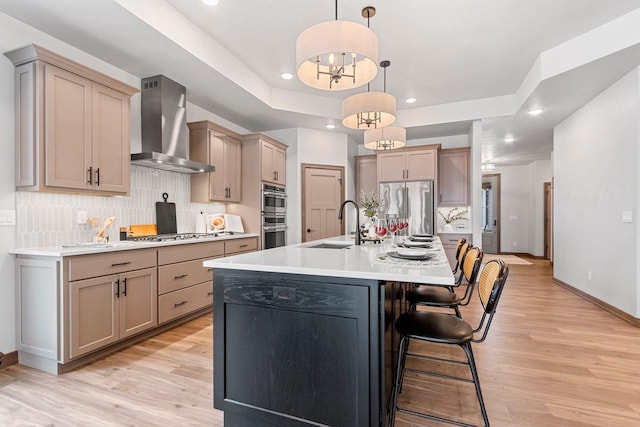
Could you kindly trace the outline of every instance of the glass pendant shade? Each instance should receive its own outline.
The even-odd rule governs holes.
[[[337,91],[353,89],[369,83],[377,75],[378,51],[378,39],[374,32],[363,25],[354,22],[337,20],[318,24],[308,28],[299,35],[296,42],[296,54],[297,74],[300,80],[307,85],[316,89]]]
[[[354,129],[372,129],[385,127],[396,121],[396,100],[394,96],[383,92],[366,92],[350,96],[342,102],[342,108],[343,126]]]
[[[374,150],[389,150],[399,148],[406,145],[406,129],[401,127],[389,126],[381,128],[368,130],[364,132],[364,146],[369,149]]]

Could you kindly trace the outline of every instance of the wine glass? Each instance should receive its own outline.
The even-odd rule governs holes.
[[[404,232],[408,227],[408,223],[406,219],[402,218],[398,218],[397,221],[399,234],[403,237],[405,233]]]
[[[388,219],[388,231],[391,233],[392,237],[392,246],[396,246],[396,232],[399,231],[399,226],[400,224],[399,219],[395,218],[391,219]]]
[[[376,235],[381,239],[382,239],[387,235],[388,231],[388,223],[386,219],[378,219],[376,220],[375,231]]]

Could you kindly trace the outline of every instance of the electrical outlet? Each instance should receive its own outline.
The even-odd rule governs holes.
[[[79,225],[83,225],[87,223],[87,211],[78,211],[77,214],[77,224]]]
[[[591,271],[587,271],[587,280],[590,282],[592,282],[592,273]]]

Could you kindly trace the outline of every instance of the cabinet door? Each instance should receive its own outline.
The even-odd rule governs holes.
[[[405,153],[390,153],[386,154],[379,154],[377,157],[377,171],[378,181],[382,182],[399,181],[403,181],[405,177]]]
[[[285,151],[279,148],[274,148],[273,156],[273,161],[275,173],[275,182],[284,185],[286,182],[286,166]]]
[[[274,155],[275,147],[268,143],[261,141],[261,177],[262,181],[275,182]]]
[[[119,339],[119,302],[116,295],[118,275],[106,276],[72,282],[69,283],[70,301],[70,327],[71,331],[70,350],[70,357],[73,358],[115,342]]]
[[[225,168],[226,163],[225,156],[225,143],[222,137],[209,130],[209,161],[211,165],[215,166],[215,171],[209,173],[209,200],[215,200],[226,201]]]
[[[440,193],[439,206],[465,206],[469,205],[468,188],[469,190],[468,179],[468,149],[460,150],[456,149],[451,151],[443,150],[440,155],[439,179]]]
[[[371,193],[378,194],[377,177],[377,166],[376,155],[371,156],[356,158],[356,196],[359,204],[362,191],[367,195]]]
[[[228,195],[227,200],[237,202],[241,201],[241,146],[239,141],[232,138],[227,138],[225,142],[225,162],[226,166],[225,171],[225,182],[228,189]]]
[[[129,96],[98,84],[94,83],[92,94],[92,125],[93,159],[91,164],[94,176],[93,181],[94,189],[104,191],[124,193],[129,193],[130,161]]]
[[[45,186],[75,189],[91,189],[93,180],[92,171],[88,172],[92,162],[92,133],[91,129],[92,87],[91,81],[53,66],[45,65],[45,151],[46,155],[45,168]]]
[[[157,325],[157,278],[156,267],[127,273],[121,275],[120,286],[120,339],[130,336],[151,328]]]
[[[436,150],[425,150],[423,151],[406,152],[406,170],[407,170],[405,178],[408,180],[435,180],[436,176]]]

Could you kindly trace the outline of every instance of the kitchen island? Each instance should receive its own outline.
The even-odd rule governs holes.
[[[354,245],[351,236],[329,239],[207,261],[203,265],[214,269],[214,407],[225,412],[225,425],[234,426],[385,426],[387,421],[387,406],[393,380],[397,342],[393,322],[404,309],[403,291],[408,282],[453,285],[454,279],[439,239],[434,242],[433,259],[426,262],[399,260],[389,257],[389,245]]]

